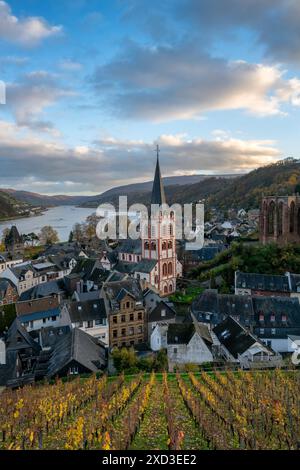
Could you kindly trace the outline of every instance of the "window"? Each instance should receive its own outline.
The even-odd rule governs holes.
[[[124,322],[126,321],[126,317],[127,316],[123,315],[121,317],[121,322],[125,323]]]
[[[117,330],[113,330],[113,338],[117,338],[118,334],[118,331]]]
[[[260,328],[260,329],[259,332],[260,330],[260,335],[264,335],[264,328]]]
[[[56,321],[57,316],[56,318],[56,316],[52,316],[51,319],[53,322]]]
[[[116,324],[118,323],[117,318],[117,316],[113,316],[113,323]]]
[[[93,321],[91,320],[89,321],[87,321],[87,328],[93,328]]]
[[[271,329],[271,334],[274,335],[276,334],[276,329],[274,328]]]
[[[46,318],[43,318],[43,324],[45,324],[47,320]]]
[[[78,307],[78,311],[82,311],[82,306],[80,304]]]
[[[134,314],[130,314],[130,321],[134,321]]]
[[[161,313],[161,317],[165,317],[166,315],[166,310],[164,309],[162,309]]]
[[[261,314],[259,316],[259,321],[262,322],[264,321],[264,316],[265,315]]]
[[[176,354],[177,354],[177,348],[173,348],[173,353]]]
[[[270,319],[271,322],[275,322],[275,315],[273,314],[271,314]]]
[[[122,336],[126,336],[126,328],[122,328],[121,333]]]
[[[71,374],[69,375],[77,375],[79,372],[78,367],[74,366],[75,367],[70,367],[69,373]]]
[[[140,324],[140,326],[138,326],[137,331],[138,334],[142,334],[143,332],[143,328]]]
[[[126,302],[126,308],[129,309],[130,307],[130,302],[128,302],[130,301]]]
[[[100,325],[102,324],[102,320],[100,319],[96,319],[95,321],[95,325],[99,326]]]
[[[131,327],[129,329],[129,335],[134,335],[134,329],[135,328]]]
[[[282,314],[282,322],[287,322],[287,316],[284,314]]]
[[[143,315],[142,312],[138,312],[138,320],[142,320],[143,319]]]

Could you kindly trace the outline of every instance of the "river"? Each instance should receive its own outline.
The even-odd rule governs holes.
[[[59,207],[50,208],[41,215],[27,218],[22,218],[0,222],[0,236],[4,228],[9,228],[13,225],[16,225],[20,233],[25,234],[32,232],[38,234],[43,226],[48,225],[52,226],[58,233],[60,241],[67,241],[71,230],[75,223],[81,223],[85,221],[88,216],[95,212],[95,209],[89,208],[82,208],[74,206],[57,206]]]

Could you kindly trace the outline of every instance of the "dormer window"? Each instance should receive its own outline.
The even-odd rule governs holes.
[[[78,306],[78,311],[82,311],[82,306]]]
[[[259,321],[262,322],[264,321],[264,314],[259,314]]]
[[[273,314],[271,314],[270,319],[271,322],[275,322],[275,315]]]
[[[166,316],[166,311],[164,308],[161,312],[161,316],[164,317]]]
[[[282,318],[281,316],[282,322],[287,322],[287,316],[284,314],[282,314]]]

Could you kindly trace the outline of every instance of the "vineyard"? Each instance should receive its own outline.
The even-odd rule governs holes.
[[[54,385],[29,386],[15,391],[7,390],[0,395],[0,450],[65,449],[71,450],[84,449],[123,450],[127,449],[164,450],[249,449],[298,449],[300,445],[300,376],[298,372],[287,372],[276,370],[267,372],[226,372],[175,374],[142,374],[134,376],[102,377],[98,379],[94,376],[87,379],[78,378],[64,383],[58,379]]]

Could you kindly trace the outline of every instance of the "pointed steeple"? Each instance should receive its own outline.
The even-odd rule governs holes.
[[[157,204],[161,205],[166,203],[166,199],[165,195],[164,188],[161,176],[159,160],[159,147],[157,144],[157,150],[156,148],[157,156],[157,160],[156,164],[155,175],[153,184],[151,200],[151,204]]]

